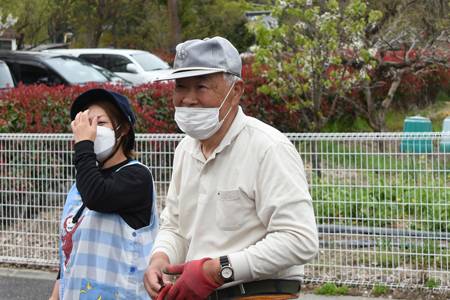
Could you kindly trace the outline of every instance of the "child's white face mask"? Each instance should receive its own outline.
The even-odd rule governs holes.
[[[115,133],[115,131],[103,126],[97,126],[97,134],[96,138],[94,142],[94,151],[97,155],[97,159],[101,159],[105,158],[110,154],[114,147],[116,142]],[[119,125],[116,130],[120,128],[120,125]],[[117,140],[118,141],[120,140],[120,136]]]

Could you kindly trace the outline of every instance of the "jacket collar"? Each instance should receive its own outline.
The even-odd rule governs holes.
[[[245,127],[248,122],[249,117],[244,114],[240,105],[238,111],[228,131],[218,146],[213,153],[209,158],[209,160],[214,159],[216,155],[225,149],[234,139],[241,131]],[[184,149],[186,152],[190,154],[195,158],[203,162],[207,162],[201,150],[201,145],[199,141],[188,136],[186,136],[186,139],[190,139],[185,141],[186,145]]]

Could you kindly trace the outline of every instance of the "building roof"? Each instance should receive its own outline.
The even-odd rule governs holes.
[[[16,32],[11,28],[7,28],[1,33],[0,34],[0,38],[9,38],[18,39],[22,36]]]

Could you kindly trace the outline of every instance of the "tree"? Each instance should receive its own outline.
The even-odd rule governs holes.
[[[243,0],[227,1],[229,0],[188,0],[180,2],[179,11],[181,27],[181,36],[182,40],[210,38],[216,36],[221,36],[226,38],[235,45],[239,52],[245,51],[254,42],[254,38],[244,27],[247,20],[244,15],[246,10],[254,10],[253,6]]]
[[[64,34],[72,29],[73,17],[73,0],[49,0],[49,6],[51,9],[49,12],[47,29],[48,35],[48,41],[53,43],[64,42]]]
[[[384,7],[385,14],[374,27],[365,29],[365,35],[362,41],[366,46],[376,50],[378,55],[368,58],[374,67],[370,72],[370,79],[363,82],[362,88],[365,96],[363,105],[354,98],[345,97],[341,98],[348,104],[352,105],[361,117],[365,119],[369,126],[376,132],[387,132],[386,115],[392,104],[395,100],[395,96],[405,77],[410,76],[418,77],[424,73],[432,72],[439,66],[449,68],[449,58],[447,47],[449,41],[448,18],[437,18],[433,21],[434,27],[430,30],[430,22],[425,21],[429,16],[431,1],[424,1],[418,4],[418,0],[401,3],[403,1],[394,1]],[[387,89],[387,93],[382,96],[381,100],[374,95],[379,86]]]
[[[365,18],[367,6],[360,0],[351,0],[341,8],[336,0],[325,1],[323,9],[319,6],[313,6],[311,0],[294,0],[292,1],[280,1],[271,12],[271,16],[278,19],[280,24],[275,24],[271,27],[264,24],[261,20],[250,25],[250,29],[256,34],[258,43],[255,59],[257,70],[267,77],[269,84],[263,87],[262,91],[283,100],[292,109],[302,111],[302,126],[313,132],[320,132],[334,114],[341,99],[364,82],[369,80],[368,72],[375,64],[369,60],[375,57],[376,50],[367,47],[362,43],[365,33],[364,29],[375,25],[381,14],[378,10],[370,12],[368,20]],[[353,66],[360,64],[357,70]]]
[[[415,6],[415,1],[408,2],[402,1],[382,1],[384,15],[380,11],[370,10],[362,0],[317,1],[315,7],[312,0],[294,0],[279,2],[272,11],[272,16],[277,17],[280,24],[270,28],[265,27],[261,22],[250,27],[257,35],[259,44],[256,53],[256,62],[265,76],[269,79],[270,84],[264,87],[263,91],[283,100],[290,108],[302,110],[302,125],[314,132],[320,132],[329,120],[343,111],[338,109],[348,104],[363,118],[374,131],[381,132],[388,131],[385,118],[388,110],[395,99],[395,95],[404,77],[432,71],[437,66],[448,66],[448,56],[445,48],[449,39],[448,29],[443,30],[437,35],[428,35],[426,26],[415,17],[419,6]],[[374,92],[381,87],[387,87],[388,92],[380,98],[374,96]],[[362,90],[364,94],[363,102],[353,94],[355,90]],[[439,24],[447,24],[443,18]]]
[[[32,47],[48,40],[48,35],[49,13],[51,9],[49,5],[49,0],[2,0],[2,10],[18,17],[18,19],[12,28],[21,36],[17,42],[17,49],[23,49],[27,46]]]
[[[418,76],[422,73],[433,72],[437,66],[449,67],[449,58],[445,46],[448,42],[449,34],[445,29],[438,37],[426,40],[422,39],[423,33],[414,29],[410,29],[392,37],[387,34],[384,37],[380,35],[376,46],[379,50],[379,55],[370,59],[376,62],[375,67],[371,73],[371,79],[364,82],[362,87],[365,95],[365,106],[361,106],[360,103],[351,98],[343,96],[343,100],[354,107],[357,111],[366,121],[371,128],[377,132],[387,132],[388,129],[385,118],[388,111],[395,98],[394,97],[401,84],[403,79],[408,75]],[[385,84],[388,88],[387,94],[382,98],[381,103],[377,103],[377,99],[372,91],[376,88]]]
[[[125,24],[129,28],[119,40],[120,45],[125,48],[128,47],[152,51],[156,50],[165,52],[169,52],[170,47],[168,9],[166,5],[157,1],[147,1],[144,3],[135,2],[136,9],[130,10],[134,12]]]
[[[111,44],[111,46],[117,47],[117,29],[121,20],[127,13],[127,7],[128,1],[124,0],[78,0],[74,2],[73,12],[75,21],[74,25],[79,29],[75,31],[79,34],[85,33],[86,41],[86,46],[89,48],[96,48],[100,45],[100,40],[104,32],[109,31],[113,37]]]
[[[5,23],[2,22],[2,13],[0,9],[0,35],[1,37],[3,33],[5,29],[6,29],[13,26],[17,21],[19,17],[13,18],[11,14],[8,14],[7,18],[5,19]]]
[[[246,20],[244,16],[244,11],[255,9],[244,0],[186,0],[182,1],[176,0],[0,0],[2,11],[7,14],[11,14],[18,17],[18,21],[12,28],[21,35],[18,45],[19,49],[29,48],[46,42],[57,42],[65,32],[70,31],[74,34],[70,47],[83,47],[94,48],[99,47],[136,48],[145,50],[167,52],[185,39],[212,37],[218,35],[224,36],[236,44],[239,50],[244,51],[253,41],[253,37],[244,27]]]
[[[169,17],[170,39],[170,49],[174,49],[179,42],[180,44],[181,32],[181,26],[179,20],[178,7],[177,0],[167,0],[168,5]]]

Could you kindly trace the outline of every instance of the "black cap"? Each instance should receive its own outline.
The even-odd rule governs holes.
[[[128,145],[129,149],[133,149],[135,142],[135,134],[133,126],[136,120],[133,112],[129,104],[127,97],[114,91],[109,90],[101,88],[94,88],[89,90],[88,90],[76,97],[76,98],[72,104],[70,111],[71,120],[73,121],[78,113],[82,111],[88,105],[95,100],[102,99],[112,102],[115,106],[119,108],[122,113],[129,122],[130,126],[130,130],[128,133],[130,137]]]

